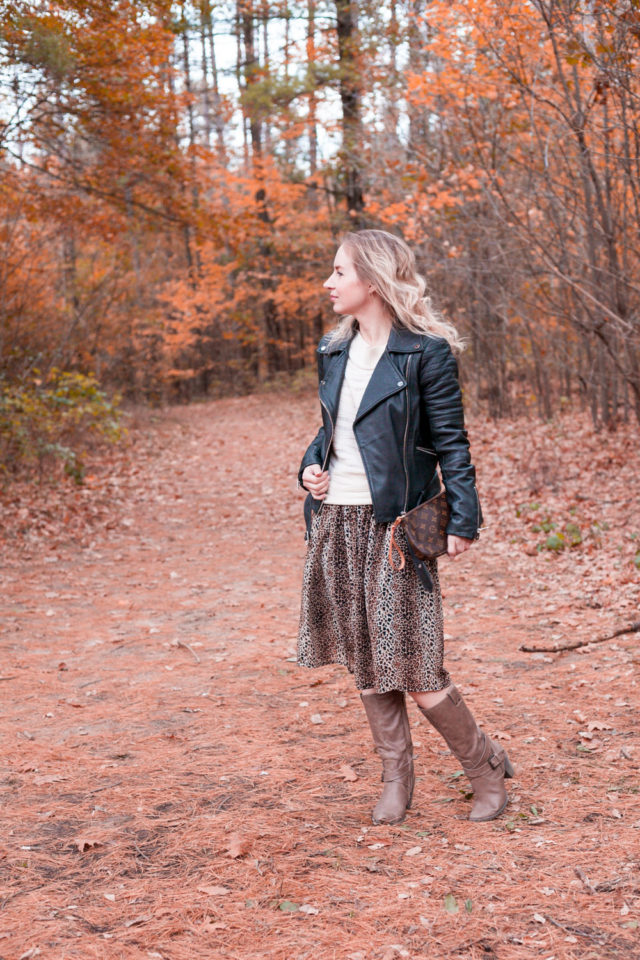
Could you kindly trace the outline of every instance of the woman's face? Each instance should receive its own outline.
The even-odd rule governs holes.
[[[351,257],[346,247],[342,245],[338,250],[334,262],[333,272],[323,285],[329,291],[334,311],[339,314],[357,316],[359,310],[371,302],[373,292],[371,286],[361,280],[357,273]]]

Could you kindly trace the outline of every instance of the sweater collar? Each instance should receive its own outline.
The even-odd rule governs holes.
[[[393,353],[412,353],[422,349],[424,345],[424,335],[415,333],[405,328],[392,326],[386,347],[386,351]],[[348,349],[354,334],[350,334],[346,339],[329,344],[325,336],[316,351],[323,354],[334,354]]]

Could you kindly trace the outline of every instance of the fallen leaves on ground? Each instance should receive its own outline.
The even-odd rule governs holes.
[[[445,602],[448,668],[489,734],[504,743],[517,769],[505,815],[487,824],[469,823],[468,785],[442,741],[410,704],[417,777],[412,807],[403,825],[373,827],[369,816],[381,790],[380,771],[357,692],[343,667],[300,670],[293,659],[305,547],[295,471],[318,420],[316,399],[282,395],[231,399],[137,416],[129,448],[107,453],[84,488],[8,486],[3,491],[1,732],[4,758],[0,795],[3,955],[102,958],[198,960],[247,956],[289,960],[311,950],[319,960],[495,956],[513,960],[638,957],[638,738],[637,637],[623,635],[597,646],[558,654],[524,654],[518,647],[602,636],[639,616],[640,461],[635,424],[596,435],[585,416],[575,413],[552,422],[470,420],[469,429],[486,523],[481,539],[462,559],[440,564]]]

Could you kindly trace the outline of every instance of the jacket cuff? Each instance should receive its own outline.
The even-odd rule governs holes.
[[[446,534],[471,540],[475,540],[479,539],[479,529],[467,527],[454,523],[450,523],[446,529]]]
[[[302,489],[308,492],[302,481],[302,475],[307,466],[314,464],[322,465],[321,464],[316,452],[307,452],[304,457],[301,463],[298,474],[298,486]]]

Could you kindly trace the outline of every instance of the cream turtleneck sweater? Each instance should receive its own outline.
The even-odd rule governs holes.
[[[372,500],[366,474],[353,429],[353,423],[369,380],[386,346],[369,346],[360,334],[356,333],[351,343],[338,409],[329,464],[330,481],[328,493],[324,502],[330,504],[370,504]]]

